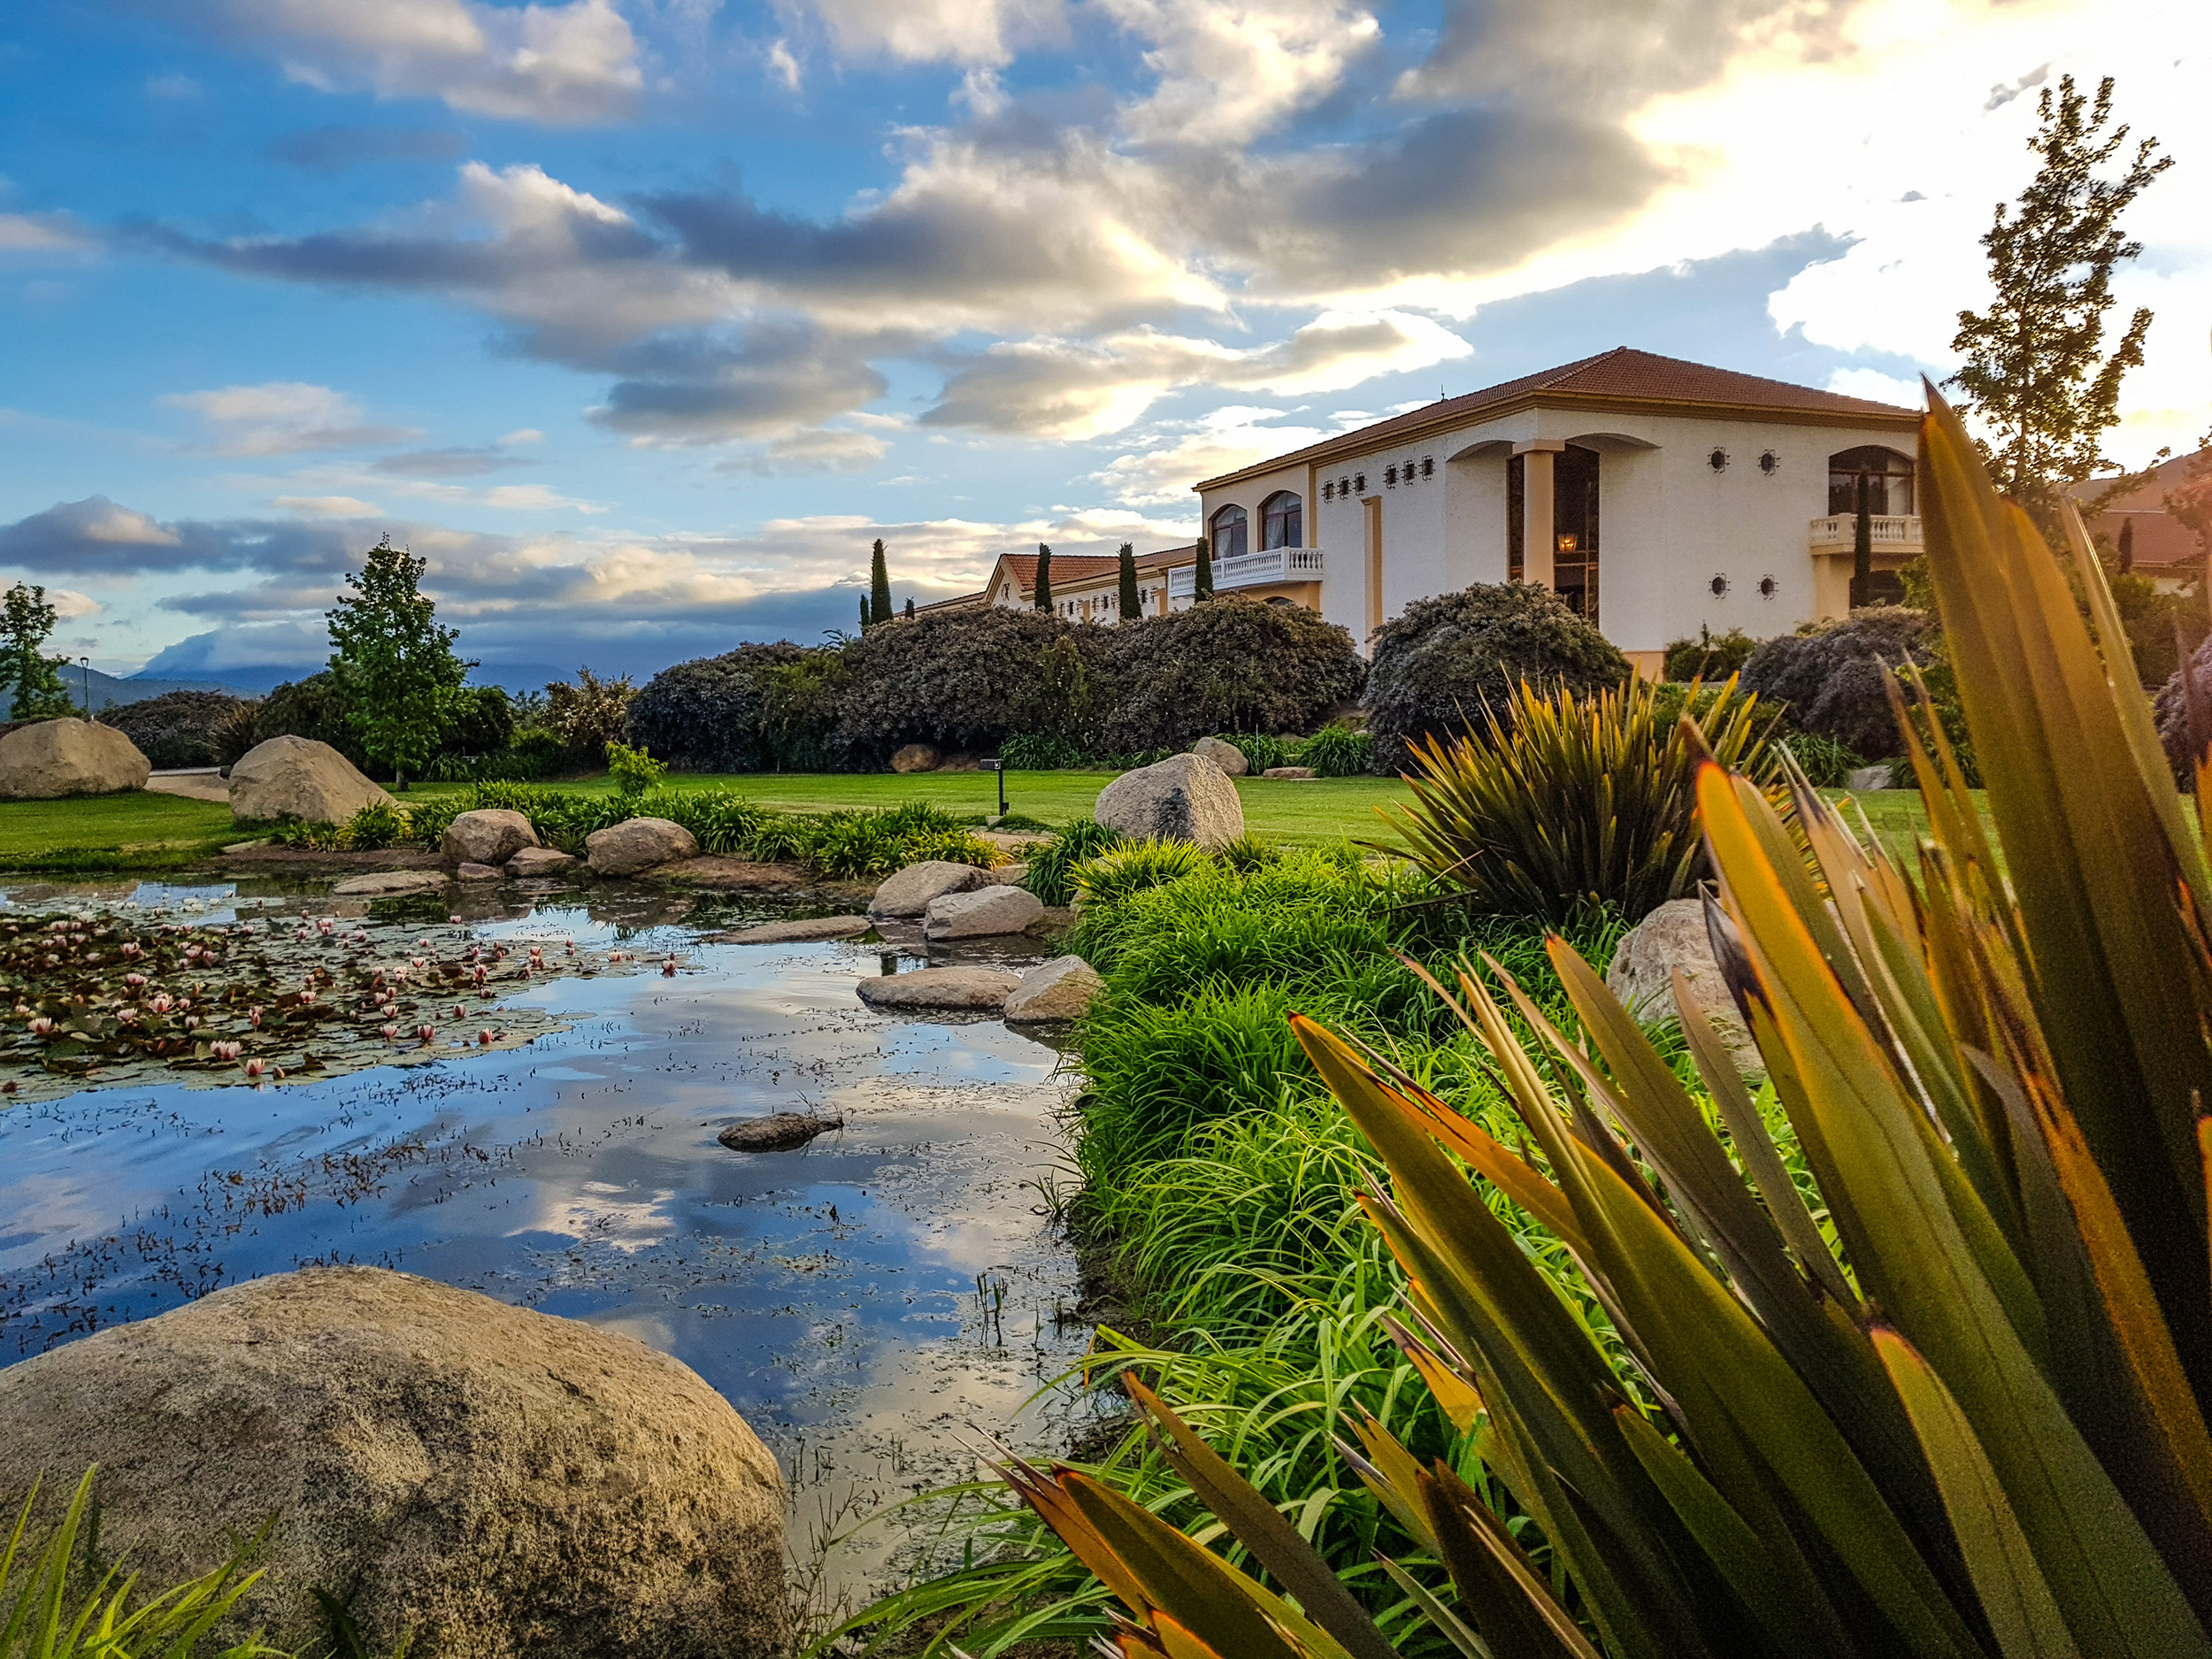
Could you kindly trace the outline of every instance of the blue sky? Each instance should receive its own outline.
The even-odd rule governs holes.
[[[457,0],[23,0],[0,12],[0,579],[44,582],[66,613],[54,645],[105,667],[265,683],[320,661],[323,612],[359,551],[388,531],[430,560],[426,584],[488,676],[523,684],[578,665],[642,672],[752,637],[810,637],[850,622],[873,535],[889,542],[897,590],[927,599],[975,588],[1000,550],[1164,546],[1192,534],[1191,481],[1377,416],[1622,343],[1879,397],[1943,372],[1955,311],[1983,300],[1976,236],[2027,175],[2035,89],[2064,73],[2118,76],[2121,112],[2180,157],[2134,215],[2146,250],[2121,291],[2160,316],[2111,449],[2131,462],[2212,423],[2209,12],[2200,3],[1947,4],[1939,0],[1525,0],[1369,6],[1354,0],[578,0],[527,7]]]

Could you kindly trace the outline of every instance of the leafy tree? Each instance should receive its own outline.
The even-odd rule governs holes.
[[[890,591],[884,542],[878,537],[872,544],[869,615],[864,620],[875,623],[887,622],[893,617],[893,603]]]
[[[44,656],[42,647],[55,627],[58,613],[44,598],[44,588],[17,583],[7,592],[0,616],[0,674],[14,689],[9,718],[20,721],[71,714],[74,707],[58,672],[67,659]]]
[[[1194,602],[1209,601],[1213,595],[1214,588],[1209,538],[1201,535],[1195,541]]]
[[[436,624],[434,603],[418,588],[427,562],[391,546],[388,534],[368,552],[363,570],[346,578],[350,589],[326,615],[333,650],[329,664],[349,703],[349,718],[370,761],[389,767],[403,790],[411,772],[419,773],[438,745],[449,710],[472,664],[461,661],[452,649],[458,631]]]
[[[1133,544],[1125,541],[1119,550],[1118,610],[1119,619],[1124,622],[1138,619],[1141,614],[1141,599],[1139,588]]]
[[[1050,573],[1051,550],[1048,545],[1040,542],[1033,594],[1034,608],[1041,611],[1050,611],[1053,608]]]
[[[2181,488],[2163,495],[2162,505],[2169,515],[2195,534],[2200,553],[2212,557],[2212,432],[2208,434],[2202,444],[2188,462]]]
[[[1962,311],[1953,347],[1966,361],[1952,380],[1965,394],[1989,435],[1977,443],[2001,488],[2049,526],[2064,485],[2115,466],[2101,453],[2101,435],[2116,422],[2119,387],[2126,370],[2140,365],[2152,311],[2139,307],[2113,349],[2103,350],[2106,314],[2115,304],[2110,281],[2117,264],[2139,255],[2142,244],[2124,238],[2116,223],[2134,198],[2172,163],[2152,137],[2138,142],[2114,178],[2101,171],[2123,149],[2131,129],[2124,123],[2107,133],[2114,82],[2107,76],[2091,100],[2069,76],[2040,95],[2039,130],[2028,144],[2043,163],[2015,209],[2000,203],[1984,242],[1995,296],[1986,311]]]

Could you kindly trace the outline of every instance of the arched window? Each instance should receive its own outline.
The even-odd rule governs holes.
[[[1271,496],[1262,504],[1262,549],[1302,547],[1302,502],[1299,495],[1284,490]]]
[[[1217,560],[1241,556],[1248,551],[1248,515],[1241,506],[1227,506],[1217,511],[1210,521],[1210,557]]]
[[[1832,455],[1829,459],[1829,513],[1855,515],[1860,509],[1859,493],[1863,483],[1867,511],[1873,516],[1909,516],[1914,513],[1914,463],[1910,457],[1882,446],[1863,446]]]

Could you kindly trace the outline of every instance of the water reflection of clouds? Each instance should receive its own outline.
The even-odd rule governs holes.
[[[632,1254],[656,1246],[675,1232],[677,1223],[667,1209],[678,1196],[672,1188],[662,1188],[645,1195],[601,1181],[588,1179],[565,1195],[541,1179],[533,1217],[508,1232],[511,1237],[536,1233],[566,1236]]]

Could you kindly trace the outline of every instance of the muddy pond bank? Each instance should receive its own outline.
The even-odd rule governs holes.
[[[102,918],[195,930],[281,919],[290,949],[323,950],[322,920],[455,960],[568,962],[567,944],[598,967],[470,986],[468,1024],[512,1033],[513,1047],[392,1048],[372,1028],[360,1067],[281,1084],[137,1066],[0,1110],[0,1363],[251,1277],[319,1262],[387,1265],[628,1333],[685,1361],[733,1404],[778,1455],[791,1488],[794,1560],[812,1563],[820,1540],[885,1502],[966,1475],[981,1438],[1048,1450],[1079,1426],[1064,1395],[1025,1403],[1085,1348],[1074,1256],[1053,1222],[1065,1174],[1058,1116],[1073,1087],[1049,1044],[992,1019],[893,1017],[862,1006],[859,979],[924,963],[919,941],[729,945],[708,936],[804,911],[771,898],[680,894],[632,882],[520,891],[511,884],[373,905],[330,898],[328,878],[272,870],[203,885],[0,882],[14,912],[81,917],[89,946]],[[847,1606],[884,1578],[904,1540],[878,1526],[833,1555],[817,1591],[824,1604]],[[843,1127],[796,1151],[747,1156],[716,1142],[733,1121],[781,1111],[841,1116]],[[1052,949],[1018,938],[996,956],[1025,966]],[[0,1060],[0,1078],[26,1076],[20,1057]]]

